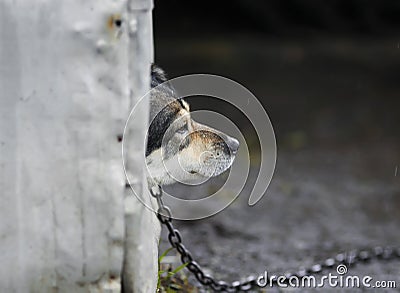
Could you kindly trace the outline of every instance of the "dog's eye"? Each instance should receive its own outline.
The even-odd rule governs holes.
[[[177,130],[177,133],[183,134],[187,132],[188,129],[187,124],[186,122],[182,127]]]

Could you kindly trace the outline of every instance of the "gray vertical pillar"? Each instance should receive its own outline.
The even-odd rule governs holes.
[[[145,165],[144,151],[147,126],[143,128],[143,123],[149,120],[149,103],[139,103],[140,99],[147,94],[150,88],[150,64],[153,58],[152,19],[152,13],[153,4],[151,0],[132,0],[128,8],[129,17],[130,39],[129,55],[130,59],[130,79],[132,84],[131,101],[131,108],[136,107],[134,114],[134,123],[129,123],[129,127],[126,131],[127,141],[123,144],[126,149],[126,169],[132,186],[140,200],[149,206],[155,206],[148,192],[146,180],[142,170]],[[126,215],[125,219],[126,231],[125,254],[123,276],[124,292],[155,292],[158,272],[157,260],[158,256],[158,245],[160,226],[153,212],[147,208],[133,195],[132,190],[127,189],[126,200]]]
[[[156,280],[155,249],[149,257],[141,254],[140,247],[156,237],[158,232],[156,224],[150,233],[143,233],[142,225],[136,226],[135,221],[151,222],[154,217],[144,211],[137,202],[134,209],[125,209],[126,181],[121,158],[121,142],[116,138],[122,133],[131,105],[149,86],[149,70],[152,57],[151,3],[139,1],[89,0],[34,1],[28,0],[2,0],[0,4],[0,234],[0,292],[120,292],[123,272],[135,286],[135,292],[140,292],[141,284],[136,281],[145,269],[151,271],[148,288],[154,288]],[[143,161],[136,161],[130,168],[130,172],[143,180]],[[142,130],[147,128],[147,120],[143,119],[137,139],[142,141]],[[131,233],[144,238],[133,241]],[[130,259],[122,272],[125,256]],[[143,144],[138,143],[138,148],[144,148]]]

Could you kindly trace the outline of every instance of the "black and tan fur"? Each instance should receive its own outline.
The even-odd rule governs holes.
[[[237,140],[217,130],[197,122],[191,119],[189,105],[185,100],[179,99],[174,89],[167,80],[165,73],[160,68],[152,65],[152,74],[150,104],[151,108],[150,119],[150,125],[148,133],[146,155],[146,161],[151,182],[160,185],[172,184],[177,181],[184,182],[191,182],[219,175],[228,169],[232,164],[239,146]]]

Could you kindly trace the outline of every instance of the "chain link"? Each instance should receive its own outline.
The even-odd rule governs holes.
[[[154,192],[151,188],[150,191],[151,195],[156,198],[159,206],[157,212],[157,216],[160,222],[166,226],[168,230],[168,239],[172,247],[176,249],[180,255],[182,263],[187,264],[186,268],[191,272],[201,284],[214,290],[220,292],[245,292],[258,287],[257,276],[251,275],[242,281],[235,281],[231,283],[215,279],[211,276],[205,273],[203,269],[193,258],[189,250],[182,244],[182,237],[178,229],[175,228],[172,223],[172,215],[170,209],[162,202],[162,190],[160,186],[158,192]],[[285,273],[286,283],[292,277],[302,278],[308,275],[317,275],[328,269],[331,269],[338,265],[343,264],[349,267],[361,263],[369,262],[373,259],[382,260],[387,260],[400,259],[400,247],[395,248],[391,247],[384,247],[378,246],[371,249],[357,250],[342,253],[338,253],[335,257],[328,258],[321,262],[313,265],[308,268],[300,268],[298,271]],[[276,284],[277,278],[271,277],[272,285]],[[268,279],[266,285],[270,285]]]

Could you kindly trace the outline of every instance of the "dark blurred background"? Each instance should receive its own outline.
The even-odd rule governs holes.
[[[399,125],[400,117],[396,110],[400,105],[399,91],[400,85],[400,2],[395,0],[370,1],[358,0],[343,0],[323,1],[315,0],[189,1],[165,0],[155,2],[154,18],[155,52],[155,61],[173,77],[189,73],[211,73],[223,75],[241,83],[252,91],[262,102],[270,115],[281,146],[293,143],[299,145],[307,142],[320,143],[337,143],[363,141],[381,141],[382,137],[389,139],[398,139],[395,125]]]
[[[227,0],[213,1],[209,0],[195,1],[166,0],[164,1],[156,1],[155,22],[156,28],[167,30],[169,35],[178,35],[182,32],[197,33],[206,35],[230,32],[231,33],[264,33],[277,36],[292,35],[299,33],[303,35],[323,33],[360,33],[365,34],[394,32],[400,23],[399,16],[400,8],[397,0],[382,0],[378,1],[364,0],[333,0],[329,1],[309,0],[255,0],[251,1],[235,0]]]
[[[155,0],[154,16],[155,61],[168,72],[171,78],[190,73],[212,73],[228,77],[244,85],[254,93],[267,110],[275,130],[278,148],[278,161],[274,177],[266,197],[252,209],[244,201],[209,219],[193,222],[178,222],[179,227],[194,254],[212,273],[229,280],[250,272],[259,273],[267,267],[278,272],[312,262],[341,250],[380,244],[399,244],[400,176],[398,172],[400,161],[400,0],[368,0],[259,0],[201,1]],[[193,99],[192,109],[211,108],[224,112],[252,136],[252,127],[238,112],[212,101]],[[396,277],[400,275],[398,262],[393,265],[376,264],[354,272]],[[253,137],[248,137],[252,152],[257,152],[257,145]],[[185,190],[176,188],[176,192],[185,196]],[[164,241],[161,250],[168,246]]]

